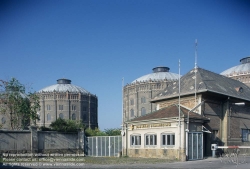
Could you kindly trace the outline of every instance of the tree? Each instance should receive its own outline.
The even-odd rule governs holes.
[[[10,126],[12,130],[19,129],[24,129],[28,127],[26,126],[29,126],[31,122],[34,122],[39,119],[37,112],[40,107],[39,102],[39,97],[35,94],[37,93],[32,93],[26,94],[25,91],[25,86],[18,81],[17,79],[13,78],[9,81],[6,81],[0,80],[1,84],[0,85],[1,89],[0,94],[0,105],[1,103],[0,113],[4,115],[5,117],[9,119],[10,123]]]
[[[104,132],[109,136],[114,136],[121,135],[121,129],[119,128],[112,128],[108,129],[104,129]]]
[[[104,129],[104,131],[101,131],[101,130],[97,128],[93,129],[89,129],[89,128],[85,130],[86,137],[87,136],[117,136],[121,134],[121,129],[117,128]]]
[[[97,128],[93,129],[87,128],[85,131],[85,135],[88,136],[107,136],[105,132],[102,131]]]
[[[51,131],[52,130],[53,130],[61,132],[75,132],[80,129],[84,129],[84,124],[79,120],[67,120],[59,118],[58,119],[50,124]]]

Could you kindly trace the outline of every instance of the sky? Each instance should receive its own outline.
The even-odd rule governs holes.
[[[195,67],[195,42],[197,38],[197,66],[216,73],[220,73],[227,69],[240,64],[240,59],[250,56],[250,0],[134,0],[45,0],[41,1],[35,0],[0,0],[0,79],[7,80],[13,77],[17,79],[26,86],[27,91],[35,92],[45,87],[55,84],[57,79],[66,78],[71,80],[72,84],[82,87],[98,97],[98,119],[100,129],[119,128],[122,120],[122,95],[123,77],[125,85],[142,76],[151,73],[153,68],[159,66],[168,66],[171,73],[179,73],[179,59],[180,61],[180,72],[182,76]]]

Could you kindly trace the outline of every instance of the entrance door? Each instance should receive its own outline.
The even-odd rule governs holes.
[[[188,160],[198,160],[203,159],[203,132],[189,132],[188,135]]]

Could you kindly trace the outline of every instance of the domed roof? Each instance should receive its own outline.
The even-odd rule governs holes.
[[[89,92],[83,88],[75,85],[71,84],[71,80],[67,79],[58,79],[57,82],[57,84],[46,87],[38,91],[39,92],[66,92],[79,93],[79,92],[82,93],[89,94]]]
[[[240,60],[241,64],[228,69],[222,72],[221,75],[228,76],[243,74],[250,73],[250,57],[245,57],[247,58],[244,58]]]
[[[134,80],[132,83],[144,81],[154,80],[158,81],[159,80],[165,80],[163,79],[170,80],[177,80],[179,77],[179,75],[174,73],[169,72],[170,68],[166,67],[156,67],[152,69],[153,71],[153,73],[142,76]]]

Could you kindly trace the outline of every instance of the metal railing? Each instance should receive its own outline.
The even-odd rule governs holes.
[[[122,137],[120,136],[96,136],[92,137],[87,137],[86,140],[86,147],[85,147],[87,151],[86,152],[88,156],[93,156],[97,157],[106,156],[112,157],[110,156],[118,156],[119,154],[122,150]]]

